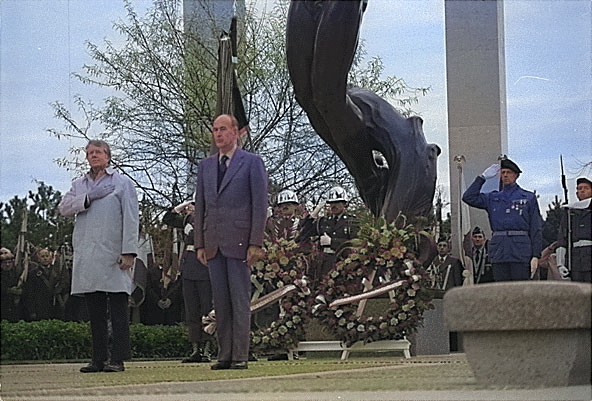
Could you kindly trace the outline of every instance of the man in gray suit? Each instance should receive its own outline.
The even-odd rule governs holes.
[[[238,147],[239,132],[237,119],[230,115],[220,115],[213,122],[213,140],[219,152],[201,161],[197,178],[195,206],[195,244],[198,259],[209,267],[212,292],[217,324],[218,354],[217,363],[211,366],[212,370],[225,369],[246,369],[250,342],[250,301],[251,295],[250,266],[260,258],[268,207],[267,194],[268,178],[261,158]]]

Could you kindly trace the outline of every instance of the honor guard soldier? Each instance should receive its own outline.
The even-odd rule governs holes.
[[[302,231],[310,233],[313,238],[318,242],[318,248],[321,254],[321,260],[313,270],[310,275],[312,280],[313,286],[321,280],[323,276],[329,272],[334,266],[338,252],[347,241],[356,237],[358,228],[354,218],[346,212],[349,198],[346,191],[342,187],[336,186],[329,190],[326,200],[327,208],[327,215],[323,216],[319,216],[319,209],[322,205],[317,206],[305,223]]]
[[[188,338],[192,345],[192,353],[181,361],[184,363],[211,362],[206,347],[208,340],[208,336],[203,330],[202,317],[207,315],[212,310],[212,291],[208,267],[198,260],[195,252],[194,239],[194,202],[186,201],[169,210],[163,217],[163,223],[182,230],[184,247],[179,266],[182,279],[182,289],[185,313],[185,321],[188,328]]]
[[[298,235],[300,220],[296,214],[296,209],[299,203],[297,195],[295,192],[286,189],[280,192],[277,196],[276,208],[274,212],[274,215],[268,218],[265,231],[266,238],[270,240],[276,240],[281,238],[287,240],[295,240]]]
[[[558,268],[563,278],[571,277],[572,281],[584,282],[591,283],[592,255],[592,182],[586,177],[577,178],[576,194],[578,201],[567,206],[562,214],[558,238],[558,247],[556,251],[557,261]]]

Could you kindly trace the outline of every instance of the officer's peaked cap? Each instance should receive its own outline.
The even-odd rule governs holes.
[[[509,169],[513,171],[518,174],[522,173],[522,172],[516,163],[515,163],[509,159],[505,159],[501,161],[501,168],[504,169]]]

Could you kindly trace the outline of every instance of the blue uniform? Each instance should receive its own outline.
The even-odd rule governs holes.
[[[516,184],[506,186],[500,191],[495,191],[488,193],[481,193],[480,190],[486,180],[479,175],[463,195],[462,200],[469,205],[487,211],[490,225],[493,232],[490,242],[489,255],[494,266],[494,275],[496,275],[495,264],[512,264],[521,265],[522,272],[519,276],[523,279],[528,279],[529,267],[530,260],[534,257],[540,258],[542,249],[542,219],[535,194],[522,188]]]

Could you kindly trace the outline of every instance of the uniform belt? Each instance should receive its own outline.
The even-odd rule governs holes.
[[[580,247],[592,246],[592,240],[580,240],[576,242],[571,245],[575,248]]]
[[[493,236],[524,236],[529,234],[528,231],[515,231],[509,230],[511,231],[497,231],[493,232]]]
[[[191,252],[195,251],[195,249],[194,245],[187,245],[185,249],[186,251],[190,251]]]

